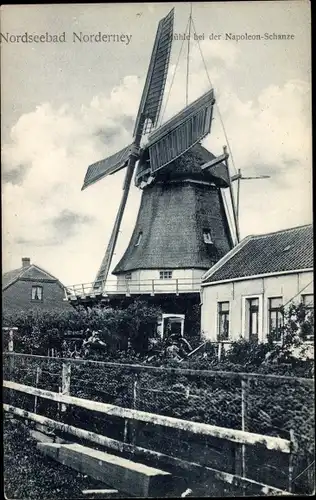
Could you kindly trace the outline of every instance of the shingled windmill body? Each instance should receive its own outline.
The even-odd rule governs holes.
[[[193,280],[197,282],[203,273],[215,263],[232,248],[233,243],[226,217],[225,209],[220,188],[227,186],[224,174],[221,178],[201,169],[201,165],[214,160],[214,156],[198,143],[189,151],[157,173],[154,180],[143,188],[140,207],[133,233],[128,246],[122,258],[113,270],[120,284],[127,274],[136,288],[138,282],[155,279],[164,280],[167,286],[167,279],[177,279],[181,289],[185,290],[185,280],[187,279],[189,288]],[[139,188],[143,181],[142,170],[146,164],[140,161],[136,174],[136,184]]]
[[[121,294],[133,297],[141,295],[160,304],[167,315],[182,314],[182,332],[184,315],[189,316],[190,308],[199,303],[200,276],[232,248],[233,241],[224,205],[224,200],[221,189],[230,186],[225,154],[217,158],[199,143],[210,131],[215,100],[213,88],[203,95],[161,126],[155,129],[159,117],[168,69],[173,35],[174,9],[159,24],[139,109],[135,123],[133,143],[113,155],[90,166],[86,174],[83,189],[104,177],[126,168],[126,173],[120,205],[106,252],[90,291],[84,294],[85,299],[110,297],[113,302]],[[125,253],[113,271],[117,278],[115,290],[109,286],[107,280],[131,182],[137,161],[134,184],[142,190],[142,197],[135,228]],[[147,137],[147,145],[140,147],[143,137]]]

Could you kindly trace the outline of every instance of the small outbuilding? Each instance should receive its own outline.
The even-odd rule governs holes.
[[[6,313],[13,313],[17,311],[35,309],[45,310],[68,309],[72,307],[69,303],[64,300],[65,294],[65,288],[61,282],[55,277],[37,265],[31,263],[30,258],[22,258],[22,267],[3,274],[2,279],[2,297],[3,311]]]

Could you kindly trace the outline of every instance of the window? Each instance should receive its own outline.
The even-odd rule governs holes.
[[[305,316],[304,320],[305,324],[304,327],[304,331],[302,331],[302,336],[303,340],[309,341],[313,341],[314,339],[314,322],[313,318],[314,302],[314,295],[312,294],[305,294],[301,296],[301,301],[304,306],[305,310]]]
[[[132,278],[132,273],[131,272],[127,272],[126,274],[125,272],[125,280],[131,280]]]
[[[301,296],[301,300],[306,309],[311,310],[313,310],[314,306],[314,295],[312,294],[305,294]]]
[[[269,298],[268,312],[269,328],[269,334],[273,336],[273,341],[282,341],[283,316],[283,312],[282,308],[283,304],[282,297],[275,297],[273,298]]]
[[[212,236],[211,233],[210,229],[203,229],[203,238],[205,243],[209,244],[213,244]]]
[[[160,271],[159,275],[160,279],[172,279],[172,271],[168,270],[164,271]]]
[[[229,302],[219,302],[218,305],[218,340],[228,340],[229,336]]]
[[[247,329],[248,339],[251,341],[258,341],[259,318],[259,298],[246,298],[247,314]]]
[[[32,301],[42,301],[43,299],[43,287],[41,286],[32,286]]]
[[[142,234],[144,233],[140,232],[139,232],[137,240],[135,244],[135,246],[138,246],[140,243],[142,238]]]

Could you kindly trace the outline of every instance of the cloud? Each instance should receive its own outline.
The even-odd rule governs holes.
[[[308,84],[303,81],[292,80],[281,86],[271,85],[262,91],[255,101],[245,101],[241,100],[231,86],[227,83],[222,86],[220,92],[216,93],[224,123],[227,123],[227,131],[234,141],[239,151],[244,151],[244,155],[263,155],[271,160],[273,156],[282,154],[289,158],[306,154],[306,146],[308,151],[310,136],[310,120],[309,116],[310,102],[310,89]],[[239,126],[235,127],[237,119]]]
[[[211,60],[215,65],[219,65],[220,67],[233,68],[237,65],[241,49],[236,43],[232,43],[228,41],[215,40],[211,42],[207,39],[201,41],[199,45],[195,43],[192,55],[192,61],[198,61],[199,66],[202,67],[203,63],[203,58],[206,60]],[[201,51],[203,55],[202,59]]]
[[[40,105],[32,112],[22,115],[11,131],[11,142],[3,146],[3,228],[5,244],[4,266],[8,268],[17,267],[25,246],[29,252],[32,247],[32,260],[48,268],[64,281],[81,280],[77,270],[82,269],[82,279],[86,281],[93,279],[106,245],[119,203],[124,172],[111,176],[101,185],[91,187],[85,192],[80,191],[88,165],[115,152],[131,141],[135,112],[135,103],[140,99],[141,83],[136,77],[127,77],[108,95],[97,95],[88,106],[83,106],[76,113],[67,106],[57,108],[48,102]],[[137,206],[138,201],[133,194],[131,198]],[[81,261],[85,261],[84,269]],[[129,221],[128,213],[125,219]]]
[[[75,111],[67,106],[56,107],[51,103],[39,104],[32,112],[22,115],[11,131],[11,142],[3,146],[3,206],[4,268],[18,267],[25,248],[33,261],[46,268],[67,284],[92,281],[104,254],[121,197],[124,170],[80,192],[87,166],[114,153],[131,142],[134,122],[145,79],[131,75],[125,77],[116,87],[107,93],[95,96],[90,103]],[[207,66],[212,68],[212,80],[215,85],[218,106],[215,110],[211,133],[203,143],[215,154],[220,154],[226,141],[220,117],[224,122],[236,169],[240,168],[245,176],[269,175],[270,179],[241,181],[241,231],[243,236],[255,232],[263,232],[308,222],[311,214],[311,148],[310,91],[308,83],[298,80],[291,80],[282,85],[269,85],[254,99],[246,100],[239,95],[233,78],[240,55],[236,45],[226,42],[222,45],[206,44],[203,50]],[[118,261],[128,242],[134,225],[140,200],[140,192],[132,185],[114,258],[113,265]],[[184,87],[186,67],[180,64],[166,107],[165,120],[185,105]],[[202,61],[196,52],[191,52],[194,56],[191,70],[190,101],[202,94],[209,86]],[[168,77],[164,107],[172,77],[172,70]],[[232,156],[229,160],[233,174]]]
[[[15,246],[16,245],[21,245],[24,247],[33,247],[31,248],[38,247],[48,247],[55,246],[59,244],[60,244],[60,240],[55,238],[53,238],[42,240],[38,239],[35,237],[29,239],[22,237],[17,237],[14,241]]]
[[[95,136],[102,141],[103,144],[107,145],[111,144],[111,143],[114,138],[120,134],[121,130],[121,126],[117,126],[117,127],[113,126],[112,128],[110,127],[105,128],[105,127],[98,128],[94,133]]]
[[[16,167],[12,168],[8,168],[7,170],[3,169],[2,176],[2,181],[5,183],[10,183],[14,185],[21,185],[23,182],[25,178],[27,171],[29,167],[25,165],[17,165]]]
[[[235,167],[240,168],[244,176],[270,175],[270,179],[241,181],[241,196],[240,223],[242,236],[252,233],[261,233],[311,222],[311,171],[312,160],[311,153],[310,88],[305,81],[291,80],[282,86],[270,85],[261,92],[256,100],[245,102],[229,89],[224,87],[219,102],[222,116],[233,155]],[[214,119],[212,134],[206,141],[207,145],[219,152],[221,140],[221,129],[218,111]],[[233,170],[232,158],[229,158],[230,165]]]
[[[80,213],[75,213],[69,210],[62,210],[57,216],[42,222],[42,225],[46,225],[47,231],[43,238],[38,238],[38,231],[31,233],[29,237],[19,236],[14,240],[14,244],[30,247],[52,247],[65,245],[66,242],[81,231],[84,232],[87,225],[94,222],[94,217],[78,214]]]
[[[80,226],[84,226],[94,221],[94,217],[79,214],[67,209],[63,209],[58,215],[54,217],[49,221],[56,233],[56,237],[58,236],[62,241],[72,236],[79,230]]]

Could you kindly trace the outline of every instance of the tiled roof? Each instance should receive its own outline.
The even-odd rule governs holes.
[[[22,272],[22,268],[17,269],[13,270],[7,272],[2,275],[2,289],[6,288],[9,284],[17,279]]]
[[[287,271],[308,269],[313,267],[313,225],[306,225],[267,234],[249,236],[242,241],[230,252],[225,256],[212,268],[204,275],[203,283],[209,283],[251,276]]]
[[[60,284],[61,288],[63,286],[58,279],[43,269],[36,265],[32,264],[26,267],[21,267],[17,269],[7,272],[2,275],[2,290],[4,290],[20,278],[25,278],[37,280],[39,279],[44,279],[53,280]]]

